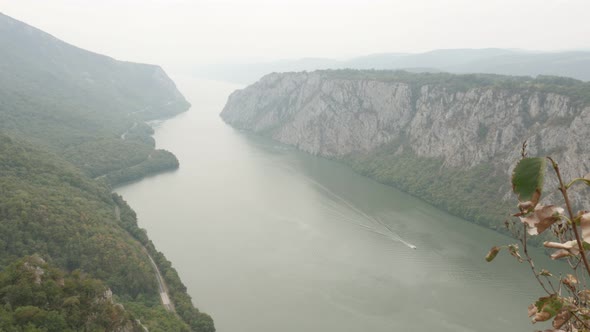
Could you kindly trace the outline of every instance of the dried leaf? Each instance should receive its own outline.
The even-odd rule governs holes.
[[[565,278],[562,279],[562,282],[567,285],[573,286],[578,283],[578,281],[576,277],[570,274],[567,274]]]
[[[590,244],[590,212],[584,211],[579,212],[579,217],[575,219],[579,221],[580,227],[582,231],[582,237],[585,242],[589,242]]]
[[[572,316],[569,310],[563,310],[558,313],[553,321],[552,326],[556,329],[558,329],[562,327]]]
[[[583,290],[579,292],[578,293],[578,297],[581,301],[586,302],[590,301],[590,290]]]
[[[537,312],[534,316],[532,320],[533,323],[546,321],[550,319],[552,317],[550,313],[548,312]]]
[[[539,275],[543,276],[547,276],[548,277],[552,276],[552,275],[549,271],[545,269],[541,269],[539,273]]]
[[[520,219],[523,223],[527,224],[527,232],[531,235],[538,235],[544,231],[556,222],[560,220],[564,212],[563,208],[557,206],[551,205],[543,206],[545,205],[537,205],[534,209],[533,213],[525,217],[520,217]]]
[[[528,306],[528,317],[531,317],[537,313],[537,309],[535,305],[536,304],[532,304]]]
[[[574,248],[574,245],[577,249],[577,242],[574,240],[570,241],[568,241],[563,243],[557,242],[551,242],[547,241],[543,243],[546,248],[561,249],[569,250]]]
[[[563,258],[575,255],[570,252],[566,250],[559,250],[555,252],[549,257],[554,260]]]
[[[527,201],[525,202],[520,202],[518,205],[518,206],[520,213],[515,214],[515,216],[521,216],[525,214],[531,210],[535,207],[535,204],[531,201]]]
[[[496,246],[493,246],[488,253],[485,258],[487,262],[491,262],[497,255],[501,248]]]
[[[558,314],[561,310],[563,306],[562,299],[554,294],[549,296],[539,298],[535,303],[536,311],[532,320],[533,323],[541,321],[545,321]]]
[[[564,243],[554,242],[544,242],[544,246],[547,248],[560,249],[552,254],[551,257],[553,259],[557,259],[579,254],[579,250],[576,240],[571,240],[573,241],[568,241]]]
[[[530,201],[533,206],[536,206],[540,198],[544,181],[544,178],[546,166],[546,158],[522,158],[515,168],[512,177],[513,190],[517,195],[520,202],[525,202]]]
[[[523,260],[519,253],[519,246],[516,244],[512,244],[508,246],[508,249],[511,255],[515,257],[519,262],[523,262]]]

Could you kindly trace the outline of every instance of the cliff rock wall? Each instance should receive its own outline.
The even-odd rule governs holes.
[[[499,189],[504,200],[510,198],[509,174],[520,156],[521,144],[527,140],[529,155],[552,155],[562,166],[565,179],[582,176],[590,169],[590,147],[585,143],[590,136],[590,108],[572,96],[555,92],[541,87],[534,79],[518,78],[518,84],[497,84],[504,82],[502,77],[493,77],[493,81],[461,86],[446,83],[440,79],[429,82],[428,78],[419,80],[396,79],[396,73],[385,79],[357,73],[350,78],[333,71],[319,71],[310,73],[269,74],[255,84],[232,93],[221,114],[222,119],[233,126],[269,136],[276,140],[316,155],[346,160],[351,155],[371,155],[386,145],[393,158],[402,154],[441,161],[441,170],[467,171],[482,165],[491,165],[505,177],[505,184]],[[554,182],[553,176],[548,176],[549,186]],[[454,80],[462,80],[462,76],[454,76]]]

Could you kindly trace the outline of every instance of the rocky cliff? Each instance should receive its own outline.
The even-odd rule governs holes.
[[[318,71],[309,73],[270,74],[254,84],[231,95],[221,115],[224,120],[233,126],[269,136],[276,140],[316,155],[340,159],[350,163],[354,168],[383,182],[390,183],[464,217],[496,226],[501,214],[482,207],[487,199],[499,199],[505,201],[511,197],[508,174],[520,156],[521,144],[527,140],[529,155],[550,155],[562,163],[566,179],[583,175],[590,169],[590,147],[585,143],[590,134],[589,84],[573,80],[551,77],[530,78],[486,75],[414,74],[399,72],[358,71]],[[470,194],[477,187],[489,194]],[[453,192],[461,198],[447,197]],[[471,207],[466,213],[465,203]]]

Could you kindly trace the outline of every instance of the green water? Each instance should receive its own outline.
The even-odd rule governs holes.
[[[282,145],[235,130],[222,122],[218,115],[230,93],[239,86],[210,81],[200,81],[176,77],[176,81],[193,106],[190,111],[157,126],[155,138],[159,147],[171,150],[178,156],[181,166],[178,171],[149,178],[117,189],[138,213],[140,224],[178,270],[197,306],[212,315],[219,332],[302,331],[334,332],[351,331],[532,331],[544,326],[532,326],[526,315],[526,307],[542,294],[528,267],[503,254],[491,265],[482,259],[492,245],[512,243],[511,239],[452,216],[401,192],[368,179],[335,162],[311,156]],[[552,263],[540,258],[536,266],[547,267]]]

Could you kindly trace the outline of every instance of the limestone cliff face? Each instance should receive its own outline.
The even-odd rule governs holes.
[[[427,157],[441,159],[444,167],[455,169],[468,169],[484,163],[495,163],[508,174],[520,156],[521,142],[529,141],[529,155],[551,155],[563,165],[565,178],[585,175],[590,168],[590,147],[586,143],[590,135],[590,108],[568,96],[533,88],[510,89],[497,85],[480,84],[470,88],[454,89],[439,81],[435,83],[406,83],[402,81],[365,78],[343,78],[330,72],[271,74],[252,85],[231,95],[221,115],[224,120],[233,126],[269,136],[276,140],[316,155],[339,158],[356,153],[367,153],[389,143],[395,146],[395,154],[409,152],[419,157]],[[507,198],[510,191],[504,187]]]

